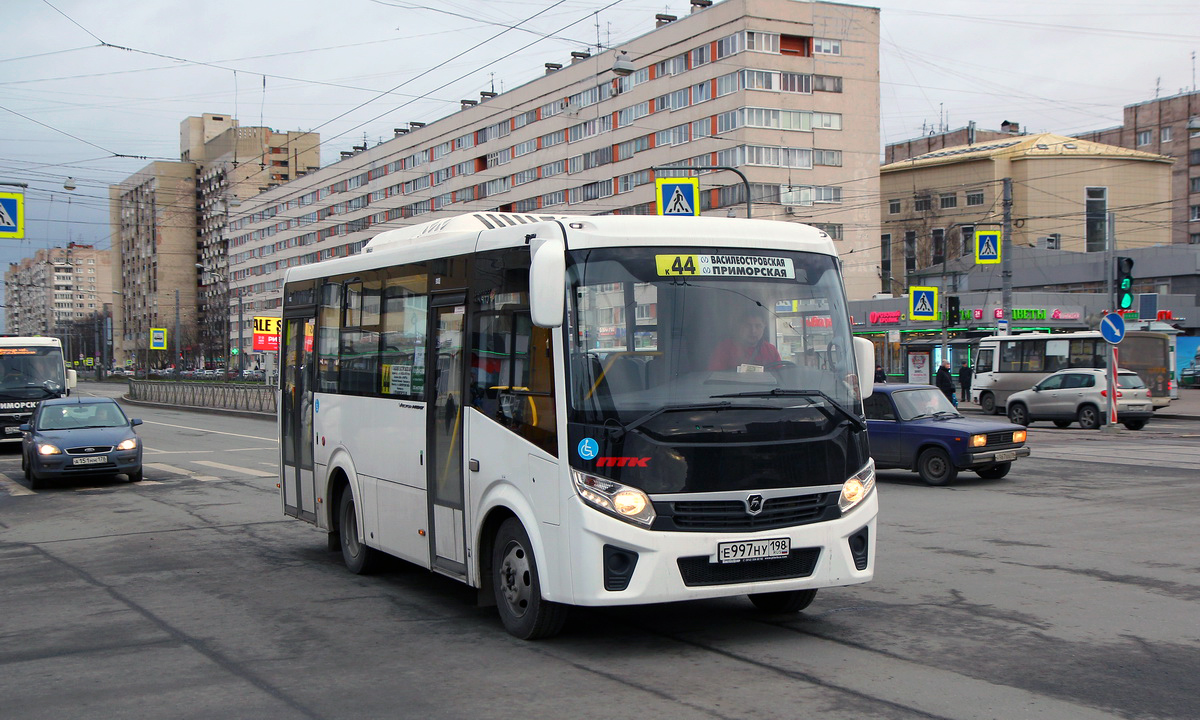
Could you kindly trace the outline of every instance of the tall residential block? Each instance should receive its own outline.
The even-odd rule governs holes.
[[[547,63],[545,75],[504,93],[463,100],[460,110],[431,123],[409,122],[389,141],[342,152],[342,160],[246,201],[232,214],[228,234],[232,281],[245,301],[245,323],[255,314],[278,314],[284,272],[288,267],[357,252],[369,238],[385,230],[457,214],[489,211],[544,214],[655,213],[655,178],[697,175],[661,166],[729,166],[746,174],[746,185],[733,171],[701,171],[699,204],[702,214],[745,216],[748,188],[754,217],[813,224],[826,230],[845,255],[850,296],[870,296],[877,282],[873,263],[858,261],[878,243],[879,73],[879,11],[870,7],[789,0],[693,0],[693,13],[683,18],[661,15],[656,30],[602,53],[575,52],[568,63]],[[250,339],[233,324],[233,338]]]

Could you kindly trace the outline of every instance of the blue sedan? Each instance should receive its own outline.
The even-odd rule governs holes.
[[[131,483],[142,480],[142,446],[132,427],[142,424],[141,419],[129,419],[116,402],[108,398],[84,398],[76,396],[46,400],[38,406],[28,424],[22,425],[22,468],[31,488],[38,489],[48,480],[95,474],[125,474]]]
[[[1024,444],[1027,436],[1025,427],[1006,422],[963,417],[938,388],[926,385],[900,384],[875,385],[873,394],[864,402],[871,452],[878,469],[897,468],[916,471],[929,485],[945,485],[954,481],[960,470],[972,470],[984,479],[998,479],[1007,475],[1014,459],[1030,455],[1030,448]]]

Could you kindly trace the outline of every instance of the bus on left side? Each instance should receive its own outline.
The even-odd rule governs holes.
[[[22,439],[19,426],[29,421],[33,412],[43,400],[69,395],[77,380],[76,370],[66,368],[61,341],[53,337],[34,337],[0,336],[0,443],[19,443]]]

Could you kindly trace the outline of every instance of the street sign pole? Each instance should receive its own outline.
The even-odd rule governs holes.
[[[1118,364],[1117,346],[1123,339],[1126,332],[1126,327],[1123,317],[1114,312],[1106,314],[1102,319],[1100,325],[1100,331],[1103,338],[1109,345],[1111,351],[1106,353],[1107,421],[1102,430],[1109,433],[1118,432],[1117,418],[1118,410],[1116,397],[1117,387],[1116,377]]]

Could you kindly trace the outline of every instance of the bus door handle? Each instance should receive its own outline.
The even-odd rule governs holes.
[[[473,458],[469,460],[469,467],[470,471],[474,472],[478,472],[480,468],[480,462],[476,459]]]

